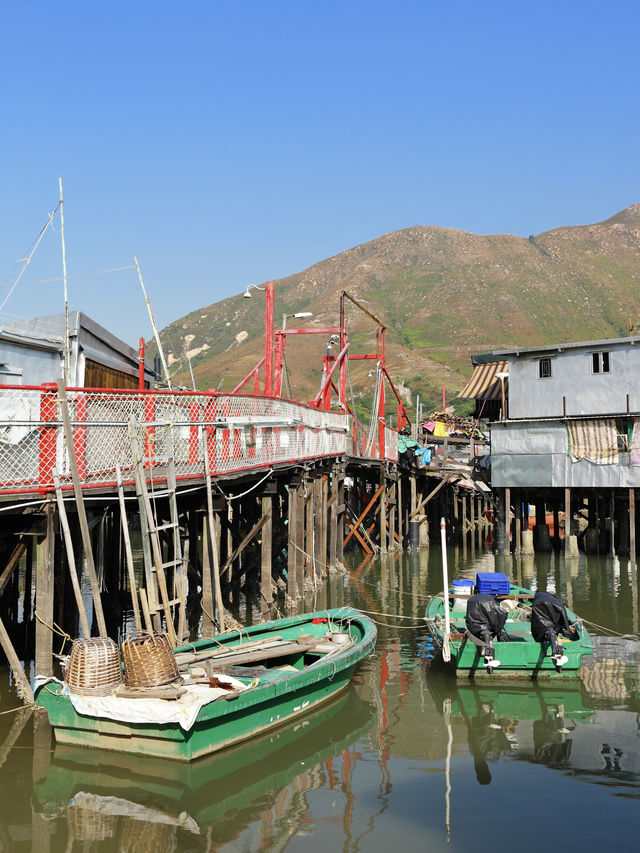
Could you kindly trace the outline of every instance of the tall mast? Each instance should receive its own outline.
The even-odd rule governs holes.
[[[67,272],[65,234],[64,225],[63,194],[62,177],[59,175],[59,200],[61,231],[62,258],[63,278],[64,312],[64,338],[63,361],[63,376],[66,387],[68,383],[70,368],[69,325],[68,306]]]
[[[150,301],[147,295],[137,257],[134,255],[134,261],[141,286],[147,307],[155,338],[169,391],[172,389],[169,373],[156,324],[154,318]]]

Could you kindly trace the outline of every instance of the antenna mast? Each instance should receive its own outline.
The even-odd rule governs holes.
[[[64,225],[63,194],[62,177],[59,175],[59,200],[61,231],[62,258],[63,278],[64,312],[64,339],[63,362],[63,376],[66,387],[68,382],[70,366],[69,327],[68,304],[67,272],[65,234]]]

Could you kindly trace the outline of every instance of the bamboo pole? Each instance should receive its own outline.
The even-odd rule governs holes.
[[[92,547],[75,452],[68,402],[63,379],[58,379],[57,384],[69,460],[83,544],[91,588],[93,597],[94,609],[100,636],[107,637],[107,632],[101,600],[99,585],[94,563]]]
[[[0,643],[11,667],[16,681],[16,689],[21,699],[27,704],[34,704],[34,696],[30,684],[3,622],[0,617]]]
[[[75,598],[78,609],[83,634],[87,638],[91,637],[91,632],[86,611],[82,597],[81,590],[76,568],[75,556],[71,534],[63,498],[60,480],[57,472],[54,468],[52,474],[56,495],[60,521],[63,531],[67,555],[67,560]]]
[[[220,579],[220,570],[215,519],[214,521],[211,477],[207,436],[206,430],[203,430],[203,450],[206,481],[207,506],[209,525],[210,549],[211,564],[213,571],[213,586],[215,597],[219,631],[224,633],[225,627],[225,622],[224,609],[222,599]]]
[[[119,503],[121,516],[121,521],[125,550],[125,554],[129,580],[134,616],[134,621],[137,633],[141,632],[141,625],[140,610],[138,602],[138,597],[130,538],[125,503],[123,481],[120,466],[116,464],[116,473]]]

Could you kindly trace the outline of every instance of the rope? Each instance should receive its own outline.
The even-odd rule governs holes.
[[[590,621],[584,618],[581,618],[582,622],[605,633],[606,635],[625,639],[638,639],[640,635],[636,633],[628,634],[621,633],[614,630]]]
[[[34,610],[34,615],[39,622],[50,630],[55,634],[57,634],[63,638],[63,640],[58,657],[62,652],[67,641],[73,641],[72,637],[54,622],[52,626],[44,620],[38,613],[37,610]]]

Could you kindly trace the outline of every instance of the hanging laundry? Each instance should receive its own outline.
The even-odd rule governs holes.
[[[575,462],[586,459],[596,464],[617,464],[619,460],[618,437],[614,419],[604,419],[600,420],[583,420],[569,421],[568,428],[570,458]]]
[[[630,441],[630,466],[640,466],[640,418],[635,418],[633,424],[633,428]]]

